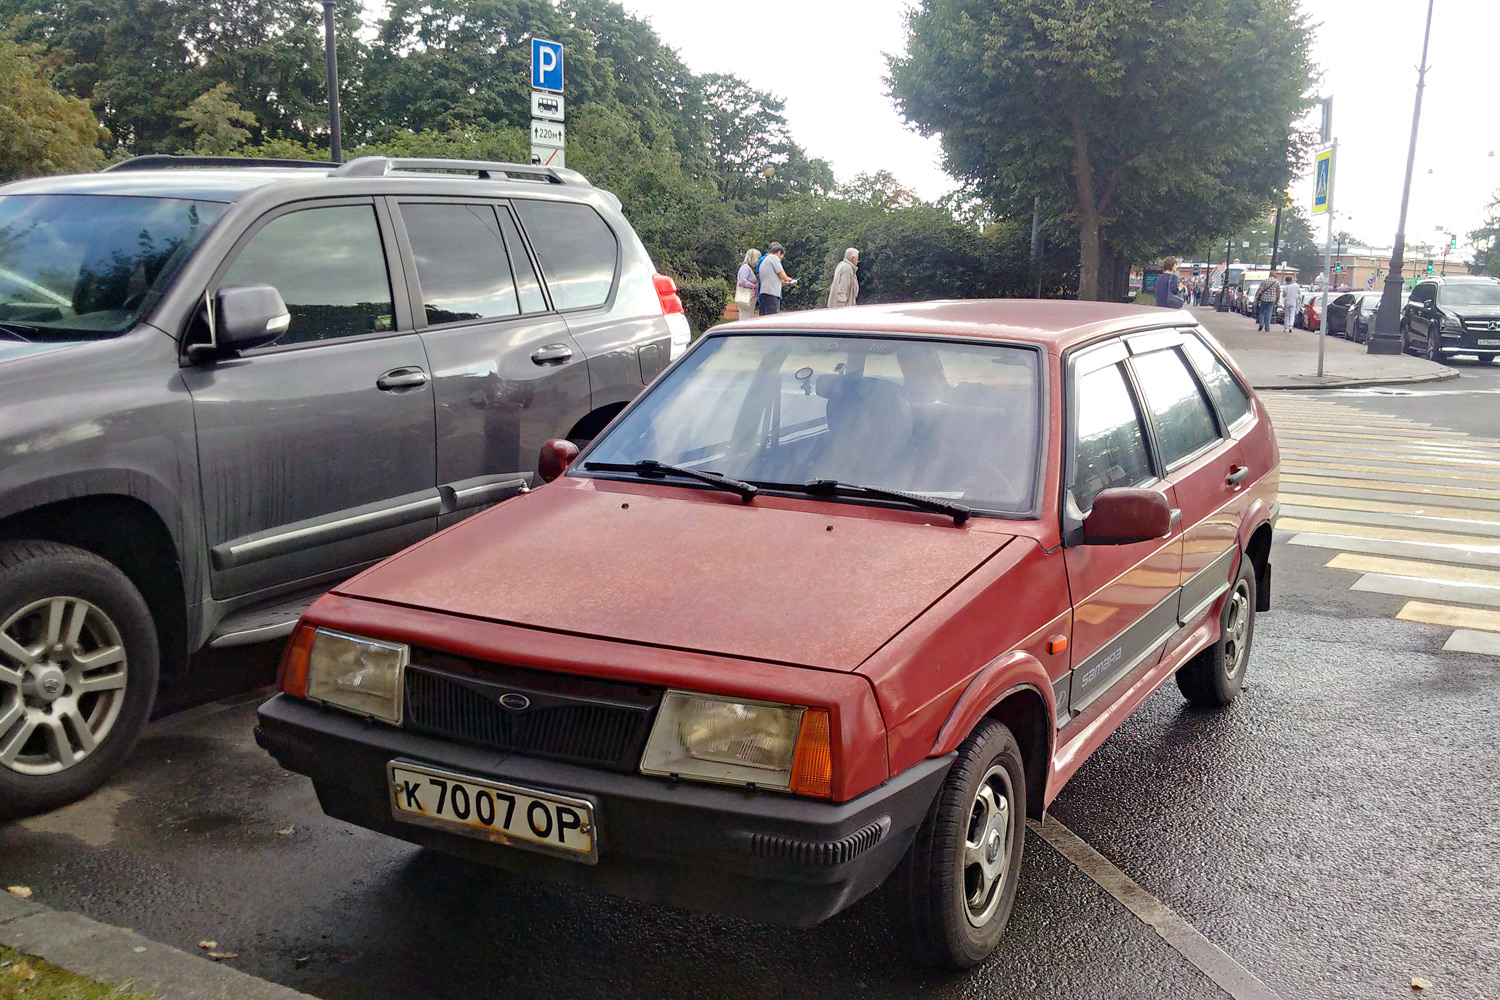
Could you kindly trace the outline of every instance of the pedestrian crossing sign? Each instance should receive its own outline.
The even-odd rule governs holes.
[[[1316,160],[1315,183],[1315,192],[1312,211],[1313,215],[1320,215],[1325,214],[1330,210],[1332,186],[1332,164],[1333,152],[1331,148],[1318,152]]]

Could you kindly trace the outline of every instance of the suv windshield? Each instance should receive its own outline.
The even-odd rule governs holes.
[[[655,461],[743,480],[770,488],[822,480],[902,491],[957,501],[979,510],[1018,514],[1032,510],[1039,450],[1039,354],[1035,349],[982,343],[757,333],[713,337],[699,347],[587,452],[587,465],[631,466],[638,462]]]
[[[1439,296],[1442,304],[1448,306],[1500,305],[1500,283],[1466,283],[1442,286]]]
[[[219,203],[152,197],[85,195],[0,195],[0,324],[39,339],[96,336],[128,330],[227,206]]]

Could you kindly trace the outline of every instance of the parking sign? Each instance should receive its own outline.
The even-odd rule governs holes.
[[[561,93],[564,89],[563,45],[557,42],[539,39],[532,39],[532,89]]]

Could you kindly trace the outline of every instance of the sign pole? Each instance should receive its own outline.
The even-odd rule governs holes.
[[[1336,163],[1337,139],[1332,140],[1331,155],[1329,160],[1326,198],[1327,232],[1325,247],[1325,256],[1324,283],[1319,333],[1317,377],[1324,377],[1324,358],[1328,319],[1328,300],[1329,286],[1332,281],[1333,202],[1334,172]]]

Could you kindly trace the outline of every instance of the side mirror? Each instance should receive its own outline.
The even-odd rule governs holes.
[[[215,345],[222,350],[244,350],[271,343],[286,333],[290,325],[291,317],[279,291],[268,284],[224,288],[218,291],[214,299]]]
[[[1101,492],[1095,497],[1092,510],[1083,521],[1083,544],[1114,545],[1130,544],[1162,538],[1170,531],[1173,521],[1173,512],[1165,496],[1152,490],[1133,488],[1111,488]]]
[[[550,439],[541,446],[538,464],[538,473],[543,482],[551,482],[561,477],[580,453],[580,449],[568,439]]]

